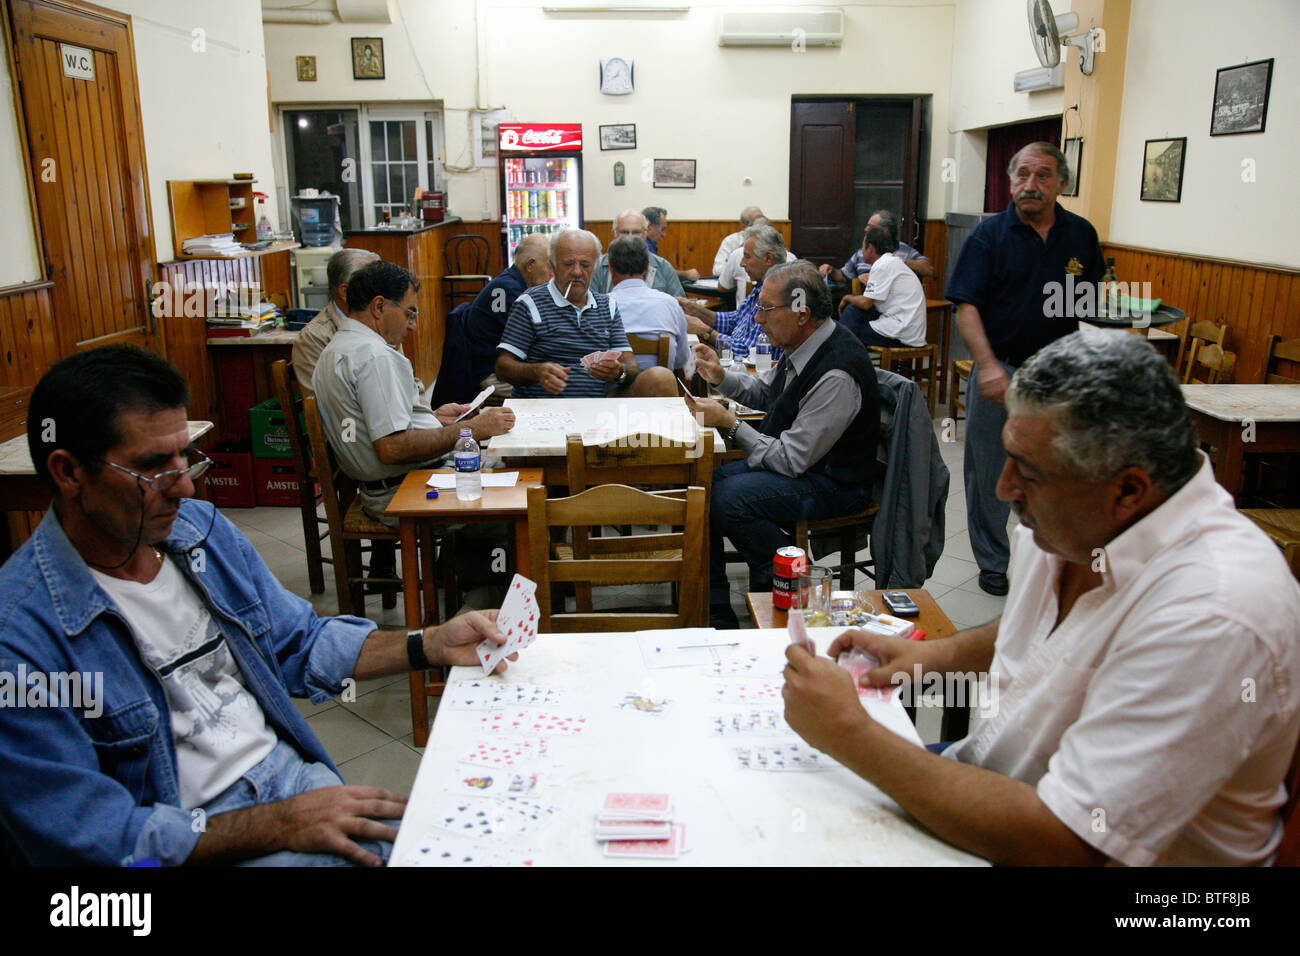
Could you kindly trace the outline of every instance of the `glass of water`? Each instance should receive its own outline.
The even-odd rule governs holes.
[[[732,366],[733,362],[733,355],[731,347],[724,345],[719,349],[719,364],[724,368],[728,368]]]

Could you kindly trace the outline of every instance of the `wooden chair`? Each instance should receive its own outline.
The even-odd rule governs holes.
[[[967,360],[956,360],[951,363],[950,382],[950,391],[948,396],[949,408],[949,417],[956,421],[966,416],[958,413],[966,410],[966,401],[962,392],[962,381],[966,382],[968,388],[972,369],[972,360]]]
[[[1281,549],[1294,575],[1300,580],[1300,509],[1266,508],[1268,509],[1242,509],[1241,513],[1259,526]]]
[[[457,299],[472,299],[485,287],[492,277],[486,274],[491,255],[490,246],[485,237],[472,234],[454,235],[448,239],[444,248],[446,273],[442,278],[449,311],[455,306]]]
[[[326,511],[339,610],[340,614],[365,615],[365,593],[367,584],[402,585],[402,578],[367,578],[363,576],[362,555],[371,549],[363,542],[379,540],[398,542],[399,536],[396,531],[362,512],[356,483],[339,468],[325,435],[314,396],[304,396],[303,408],[315,469]]]
[[[1300,384],[1300,370],[1283,375],[1280,371],[1283,362],[1292,363],[1300,366],[1300,338],[1285,340],[1279,335],[1271,335],[1267,342],[1264,372],[1264,384]]]
[[[930,418],[934,417],[938,384],[938,344],[927,344],[919,347],[891,347],[869,346],[870,350],[880,355],[880,368],[902,375],[913,380],[925,388]],[[916,364],[924,360],[923,366]]]
[[[636,485],[644,490],[655,489],[657,493],[673,493],[664,489],[682,489],[693,486],[704,488],[706,516],[711,496],[714,457],[712,430],[701,430],[697,445],[673,443],[654,435],[638,434],[608,444],[584,446],[579,435],[568,435],[566,444],[567,486],[572,496],[598,484],[613,483]],[[569,555],[583,558],[608,547],[605,539],[597,538],[593,543],[586,528],[573,528],[573,545],[566,546]],[[578,583],[575,587],[578,611],[592,611],[591,585]],[[703,551],[708,553],[708,525],[706,520],[703,530]],[[701,597],[707,597],[707,591],[701,590]]]
[[[292,366],[287,360],[276,360],[271,368],[275,390],[281,409],[285,411],[285,420],[299,487],[299,499],[311,594],[319,594],[324,592],[323,564],[333,562],[322,555],[321,540],[329,535],[328,519],[318,515],[319,493],[307,436],[303,432],[298,416],[293,410],[297,408],[302,395]]]
[[[1225,325],[1217,325],[1207,320],[1202,320],[1191,323],[1181,345],[1176,366],[1182,383],[1190,383],[1197,353],[1203,346],[1214,345],[1224,348],[1229,328]]]
[[[532,570],[537,580],[537,597],[540,617],[539,630],[552,633],[594,631],[627,631],[704,626],[707,620],[704,609],[707,576],[703,531],[707,519],[704,488],[691,487],[682,499],[653,494],[619,484],[597,486],[570,497],[547,500],[545,487],[528,488],[528,525]],[[564,613],[553,608],[551,584],[562,582],[600,586],[675,581],[680,591],[676,611],[652,612],[615,611]],[[633,524],[681,526],[683,531],[592,540],[593,557],[566,559],[551,556],[551,529]],[[625,555],[656,551],[677,552],[677,557],[629,558]],[[609,545],[595,556],[595,544]]]
[[[671,342],[670,337],[666,334],[655,337],[626,333],[633,355],[649,355],[657,357],[655,364],[665,367],[669,367],[669,357]]]
[[[1184,382],[1200,384],[1219,384],[1232,381],[1237,355],[1233,352],[1224,350],[1219,344],[1211,344],[1199,347],[1191,358]]]

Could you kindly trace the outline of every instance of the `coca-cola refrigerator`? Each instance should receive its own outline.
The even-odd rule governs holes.
[[[499,128],[499,170],[503,241],[507,264],[511,261],[516,245],[527,235],[537,233],[549,234],[566,227],[582,228],[582,128],[580,124],[502,124]]]

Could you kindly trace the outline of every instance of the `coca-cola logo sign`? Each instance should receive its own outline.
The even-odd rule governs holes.
[[[505,148],[519,147],[519,136],[517,130],[502,130],[501,139],[501,146]]]
[[[500,126],[500,147],[504,150],[535,150],[542,151],[562,149],[580,149],[582,145],[581,140],[581,126],[560,124],[553,126],[538,125]]]
[[[562,135],[560,130],[552,129],[543,131],[533,130],[529,130],[525,131],[522,140],[525,145],[554,145],[562,142]]]

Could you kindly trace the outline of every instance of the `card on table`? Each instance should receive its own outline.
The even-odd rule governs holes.
[[[782,744],[736,747],[733,751],[739,768],[747,770],[770,771],[816,771],[829,770],[834,763],[825,755],[801,743]]]
[[[664,793],[632,792],[612,792],[607,794],[598,816],[601,821],[608,821],[618,819],[648,821],[670,821],[673,815],[673,804],[670,794]]]
[[[489,841],[506,840],[533,833],[552,820],[559,808],[554,805],[520,797],[505,797],[494,799],[478,799],[453,796],[440,802],[433,808],[432,821],[438,827],[469,838]]]
[[[495,710],[510,706],[553,706],[563,699],[564,693],[561,689],[545,687],[539,685],[506,683],[496,679],[473,679],[456,681],[447,688],[442,697],[440,707],[474,710]]]
[[[587,715],[574,713],[566,714],[553,713],[542,710],[505,710],[491,712],[480,719],[480,729],[488,733],[501,733],[527,736],[548,735],[566,735],[575,736],[583,734],[587,727]]]
[[[502,795],[521,796],[535,795],[549,784],[549,775],[538,769],[528,768],[516,769],[512,768],[490,769],[471,765],[457,766],[454,776],[444,786],[444,790],[464,796],[476,796],[493,797]]]
[[[715,685],[709,696],[710,702],[723,704],[738,703],[753,703],[770,704],[783,703],[782,682],[746,680],[744,681],[730,681]]]
[[[710,719],[709,726],[711,735],[720,737],[741,736],[766,736],[789,735],[794,733],[785,721],[780,711],[769,709],[751,709],[713,715]]]
[[[497,741],[485,740],[475,743],[470,750],[459,758],[459,762],[494,768],[518,769],[531,767],[540,764],[544,766],[550,764],[550,757],[547,740],[543,738],[534,738],[529,740],[515,741],[501,740]]]
[[[617,858],[658,859],[675,859],[689,849],[686,839],[685,823],[673,823],[672,828],[672,838],[664,840],[638,840],[612,841],[605,843],[605,856]]]
[[[598,820],[596,826],[596,839],[599,843],[614,840],[669,840],[672,834],[672,823],[668,821],[618,820]]]
[[[516,573],[510,584],[496,619],[497,628],[506,637],[506,642],[499,645],[485,638],[476,648],[485,675],[492,673],[498,662],[532,643],[536,638],[539,621],[539,611],[535,596],[536,583]]]
[[[425,867],[533,866],[537,864],[538,858],[535,850],[512,847],[503,847],[475,842],[437,832],[425,834],[419,841],[416,847],[401,860],[401,865]]]
[[[777,679],[781,677],[786,663],[784,657],[776,657],[756,655],[749,655],[723,660],[716,660],[706,665],[703,669],[706,676],[718,678],[745,677],[753,677]]]

